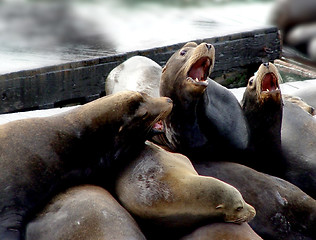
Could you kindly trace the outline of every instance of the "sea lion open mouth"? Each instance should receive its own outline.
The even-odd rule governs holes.
[[[193,64],[188,72],[187,76],[187,80],[193,82],[194,84],[203,85],[207,86],[208,82],[207,78],[208,78],[211,65],[212,65],[212,60],[208,57],[202,57]]]
[[[267,92],[278,91],[279,89],[279,85],[277,76],[273,73],[272,72],[265,74],[261,82],[261,92]]]

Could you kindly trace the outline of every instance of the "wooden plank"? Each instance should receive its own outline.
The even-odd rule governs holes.
[[[23,71],[2,75],[0,77],[0,94],[1,100],[0,113],[23,111],[33,109],[41,109],[57,107],[69,104],[77,103],[81,104],[95,99],[105,94],[104,86],[106,77],[112,69],[130,57],[137,55],[147,56],[163,66],[172,54],[185,44],[183,42],[178,44],[145,50],[129,52],[122,54],[82,61],[63,64],[31,70]],[[232,73],[251,75],[262,61],[270,61],[280,57],[281,52],[278,31],[276,27],[268,27],[252,31],[244,32],[211,38],[195,40],[197,43],[204,42],[212,43],[216,49],[216,55],[215,70],[211,77],[223,84],[229,86],[237,79]],[[242,82],[238,85],[246,83],[247,77],[243,77]]]

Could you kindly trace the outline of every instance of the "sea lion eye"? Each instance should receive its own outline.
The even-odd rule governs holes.
[[[250,85],[248,86],[252,86],[253,85],[254,77],[251,77],[249,80],[248,84]]]
[[[240,211],[244,208],[243,207],[239,207],[235,210]]]
[[[181,56],[184,56],[187,52],[187,50],[181,50],[180,53]]]

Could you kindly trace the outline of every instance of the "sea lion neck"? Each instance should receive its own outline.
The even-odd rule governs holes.
[[[174,108],[170,114],[166,118],[164,122],[165,126],[165,134],[169,142],[169,146],[172,150],[181,152],[186,153],[188,149],[202,147],[207,141],[204,135],[201,131],[198,123],[197,110],[199,100],[189,103],[189,102],[185,105],[175,103]]]
[[[277,103],[273,101],[268,101],[263,105],[259,105],[253,104],[253,106],[257,106],[257,108],[250,111],[247,111],[251,109],[247,108],[247,104],[243,105],[243,109],[246,117],[249,124],[250,134],[250,144],[254,149],[259,149],[265,146],[269,145],[274,148],[280,148],[281,144],[281,136],[282,114],[282,103]],[[250,101],[246,103],[252,103]]]

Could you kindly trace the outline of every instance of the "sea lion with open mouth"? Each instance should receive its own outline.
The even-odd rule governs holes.
[[[224,87],[209,78],[215,62],[215,49],[211,44],[203,43],[199,45],[193,42],[189,42],[171,56],[163,70],[160,85],[160,95],[168,97],[172,99],[175,104],[171,113],[165,120],[165,133],[169,148],[174,151],[180,152],[189,156],[191,160],[211,154],[215,158],[223,158],[225,154],[234,154],[247,148],[248,142],[248,131],[247,124],[240,106],[234,95]]]
[[[250,131],[249,149],[252,155],[243,163],[257,170],[278,176],[284,176],[285,167],[285,163],[283,160],[281,146],[281,135],[282,113],[283,103],[279,84],[282,80],[276,67],[271,63],[265,63],[260,65],[259,69],[254,76],[250,78],[242,99],[241,103],[243,111],[247,119]]]
[[[280,76],[276,67],[271,63],[265,63],[260,66],[255,76],[249,80],[242,102],[242,107],[249,124],[250,134],[250,144],[253,155],[244,164],[269,174],[280,177],[294,184],[315,199],[316,194],[316,119],[300,107],[287,101],[282,102],[282,96],[279,87]]]
[[[24,239],[26,221],[35,214],[36,210],[60,190],[92,177],[99,184],[107,182],[107,175],[111,173],[114,167],[126,164],[126,158],[138,153],[138,149],[144,142],[153,124],[162,119],[172,110],[172,101],[168,98],[153,98],[141,93],[126,91],[101,98],[64,113],[46,118],[32,118],[10,122],[0,126],[0,240],[19,240]]]

